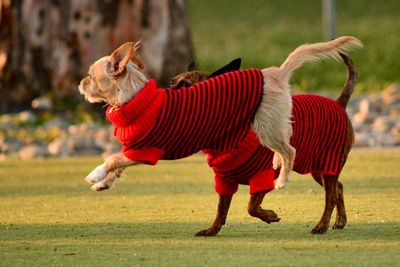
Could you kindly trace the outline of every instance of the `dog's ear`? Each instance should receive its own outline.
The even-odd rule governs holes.
[[[122,45],[114,51],[113,52],[110,56],[109,61],[106,67],[106,73],[113,76],[117,76],[121,74],[122,74],[125,69],[126,65],[129,61],[134,51],[134,45],[136,45],[132,42],[127,42]]]
[[[226,65],[215,71],[209,76],[209,78],[213,78],[214,77],[228,72],[235,71],[239,70],[240,68],[241,62],[241,58],[237,58]]]
[[[133,54],[132,52],[130,60],[136,64],[140,69],[143,69],[144,67],[144,65],[142,61],[140,60],[139,55],[139,50],[141,46],[141,39],[134,44],[133,50]]]
[[[195,70],[195,63],[193,60],[189,65],[188,63],[187,70],[188,71],[190,72]]]
[[[143,69],[144,65],[142,61],[138,58],[138,52],[140,45],[140,41],[135,43],[131,42],[125,43],[119,47],[110,55],[108,63],[106,67],[106,73],[113,76],[117,76],[123,73],[125,69],[126,65],[130,60],[138,66],[139,68]]]

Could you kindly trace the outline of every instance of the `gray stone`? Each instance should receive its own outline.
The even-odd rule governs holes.
[[[398,124],[393,127],[392,128],[390,132],[392,135],[393,136],[396,138],[400,138],[400,121],[399,121],[396,123]]]
[[[32,108],[42,110],[51,110],[53,107],[51,100],[46,96],[42,96],[33,100],[31,103]]]
[[[61,137],[56,139],[47,145],[47,150],[50,155],[56,156],[67,157],[71,155],[71,152],[68,146],[68,139],[64,137]]]
[[[387,134],[383,136],[381,140],[381,145],[387,147],[397,146],[400,145],[400,138],[397,138],[390,134]]]
[[[67,139],[67,146],[70,152],[73,153],[78,150],[80,150],[92,148],[94,147],[94,143],[93,139],[90,138],[85,136],[72,136]]]
[[[36,116],[33,112],[29,111],[23,111],[19,113],[18,114],[18,121],[21,122],[34,122],[36,120]]]
[[[23,147],[19,150],[18,155],[21,159],[25,160],[30,159],[41,157],[43,157],[47,155],[47,153],[44,147],[41,146],[36,144],[32,144]]]
[[[399,102],[400,100],[400,85],[398,84],[393,84],[389,86],[388,86],[381,94],[383,100],[386,105],[391,105]]]
[[[0,145],[0,149],[2,153],[10,154],[18,152],[18,150],[20,150],[22,146],[22,144],[20,141],[13,139],[5,139]]]
[[[371,134],[364,132],[356,132],[355,135],[355,142],[353,146],[356,147],[365,147],[369,146],[372,138]]]
[[[56,117],[52,119],[47,121],[45,124],[45,127],[49,129],[52,128],[67,129],[68,125],[68,123],[64,118],[58,117]]]
[[[372,130],[377,133],[383,133],[390,132],[390,130],[395,124],[395,119],[388,116],[379,116],[381,117],[377,117],[372,125]]]

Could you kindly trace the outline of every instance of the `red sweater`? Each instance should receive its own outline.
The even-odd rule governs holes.
[[[293,96],[293,134],[290,142],[296,149],[296,156],[293,169],[300,174],[315,173],[338,175],[343,167],[344,151],[348,124],[346,112],[337,102],[322,96],[307,94]],[[280,172],[272,170],[273,152],[260,144],[253,131],[249,131],[245,139],[240,143],[238,148],[224,151],[208,151],[208,162],[215,172],[215,188],[218,193],[224,195],[231,195],[236,192],[239,184],[250,184],[250,194],[261,191],[274,189],[274,180]]]
[[[189,156],[203,149],[220,150],[227,150],[238,146],[250,130],[250,126],[263,94],[263,79],[262,74],[259,70],[251,69],[250,70],[231,72],[181,90],[159,89],[151,79],[136,97],[119,109],[111,111],[107,109],[106,115],[115,127],[114,134],[123,145],[122,151],[129,159],[155,165],[159,159],[177,159]]]

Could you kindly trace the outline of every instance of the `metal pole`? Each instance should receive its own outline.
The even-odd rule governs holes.
[[[336,36],[336,0],[322,0],[322,10],[323,14],[322,15],[324,30],[324,38],[327,40],[331,40],[335,38]]]

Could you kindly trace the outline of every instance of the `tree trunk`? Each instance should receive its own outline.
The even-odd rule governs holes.
[[[0,112],[21,110],[29,107],[32,99],[42,95],[49,95],[56,101],[68,100],[68,103],[77,103],[78,85],[81,78],[86,75],[89,66],[100,57],[107,55],[123,42],[142,39],[142,58],[145,64],[145,70],[149,77],[158,79],[163,85],[174,75],[185,70],[186,64],[193,59],[193,55],[186,11],[186,0],[34,0],[0,0]]]

